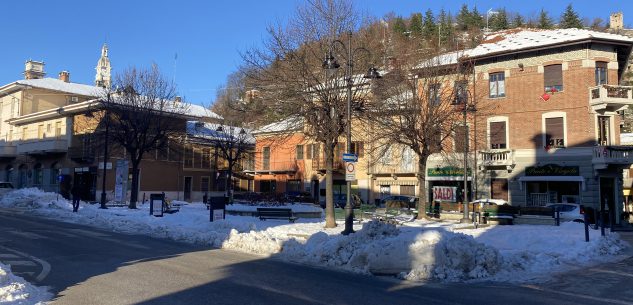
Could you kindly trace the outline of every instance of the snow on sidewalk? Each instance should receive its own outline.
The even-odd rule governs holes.
[[[157,217],[149,216],[149,205],[140,205],[137,210],[121,208],[98,209],[98,205],[82,204],[78,213],[71,213],[71,204],[54,193],[46,193],[36,189],[21,189],[8,194],[0,200],[0,206],[29,208],[33,214],[64,221],[88,225],[107,230],[133,234],[142,234],[192,243],[198,243],[291,261],[346,270],[366,274],[395,274],[404,279],[414,280],[433,279],[445,281],[462,281],[485,280],[520,283],[546,280],[553,273],[589,266],[619,259],[619,255],[626,246],[614,232],[601,239],[599,231],[591,230],[589,243],[584,242],[583,224],[565,223],[558,227],[521,225],[509,226],[494,226],[477,229],[465,229],[456,223],[444,222],[416,221],[400,227],[376,221],[353,225],[357,233],[346,236],[341,235],[342,226],[332,229],[324,229],[323,219],[300,219],[294,224],[281,220],[261,221],[256,217],[227,215],[226,221],[209,222],[209,213],[203,204],[184,204],[178,213]],[[315,206],[297,204],[288,206],[297,211],[311,211]],[[253,208],[235,205],[229,208],[243,210]]]
[[[24,280],[24,279],[11,273],[9,266],[0,263],[0,304],[6,305],[31,304],[42,305],[53,296],[43,287],[37,287]]]

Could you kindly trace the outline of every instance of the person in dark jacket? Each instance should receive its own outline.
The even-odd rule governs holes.
[[[79,185],[78,184],[74,184],[71,190],[72,199],[73,211],[73,212],[77,212],[78,211],[81,193],[81,189]]]

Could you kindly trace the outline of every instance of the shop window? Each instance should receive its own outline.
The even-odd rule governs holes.
[[[554,65],[549,65],[544,67],[544,86],[546,92],[550,92],[563,91],[562,64],[556,64]]]
[[[506,136],[506,122],[502,121],[503,122],[490,122],[489,128],[489,133],[490,149],[507,149]]]
[[[400,195],[415,196],[415,186],[413,185],[401,185],[400,188]]]
[[[302,145],[296,145],[296,160],[303,160],[304,158],[304,146]]]
[[[300,191],[300,185],[301,181],[299,180],[288,180],[287,183],[287,188],[286,192],[296,192]]]
[[[564,117],[556,117],[554,118],[546,118],[545,121],[546,143],[546,147],[550,148],[557,147],[565,147],[564,130]]]
[[[468,126],[460,125],[459,125],[455,127],[454,134],[454,148],[455,152],[466,152],[468,149],[468,139],[467,141],[468,133]]]
[[[595,80],[596,86],[607,84],[608,80],[608,75],[607,62],[596,62],[595,73]]]
[[[505,77],[504,72],[500,72],[496,73],[490,73],[489,76],[489,98],[505,97]]]

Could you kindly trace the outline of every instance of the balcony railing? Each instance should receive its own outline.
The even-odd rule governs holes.
[[[491,150],[480,151],[481,161],[481,165],[483,168],[490,167],[505,167],[509,170],[513,168],[516,164],[514,158],[514,151],[510,149],[489,149]]]
[[[593,150],[592,164],[594,164],[594,168],[598,169],[602,169],[606,168],[609,164],[618,165],[628,165],[633,164],[633,146],[596,146]]]
[[[605,111],[611,111],[613,112],[623,110],[630,105],[633,105],[633,86],[604,85],[590,88],[589,98],[590,104],[594,111],[604,112]]]
[[[325,171],[326,169],[326,161],[324,157],[319,157],[315,158],[312,158],[311,162],[312,166],[312,170],[319,171]],[[338,158],[335,157],[335,159],[333,162],[333,170],[341,170],[345,167],[343,167],[343,163],[340,159],[340,157]]]
[[[268,172],[272,173],[291,172],[296,172],[298,169],[297,160],[291,160],[289,161],[273,161],[263,162],[259,164],[255,167],[255,172]]]
[[[68,152],[68,142],[66,139],[50,138],[46,138],[44,139],[36,140],[18,143],[17,148],[17,154],[38,154],[55,153]]]

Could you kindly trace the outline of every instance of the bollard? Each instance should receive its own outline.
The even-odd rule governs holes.
[[[585,239],[586,242],[589,242],[589,231],[588,216],[586,212],[585,214],[583,214],[584,221]]]
[[[555,208],[554,212],[555,226],[560,226],[560,211],[559,213],[558,208]]]

